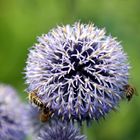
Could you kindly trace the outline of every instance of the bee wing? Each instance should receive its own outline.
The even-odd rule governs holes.
[[[48,121],[50,116],[49,115],[48,113],[41,112],[40,115],[40,121],[43,122],[47,122]]]

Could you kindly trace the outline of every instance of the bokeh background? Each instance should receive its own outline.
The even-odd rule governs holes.
[[[101,28],[105,27],[108,35],[110,34],[113,36],[117,37],[119,41],[121,41],[125,51],[128,54],[130,63],[132,67],[130,71],[131,76],[130,81],[136,88],[138,93],[140,94],[140,52],[140,0],[0,0],[0,82],[10,84],[18,90],[23,101],[26,101],[26,97],[27,95],[24,91],[25,87],[24,80],[24,74],[23,74],[29,48],[36,42],[36,37],[41,35],[43,33],[47,33],[49,30],[57,25],[67,24],[67,23],[71,24],[76,21],[80,21],[86,23],[93,22],[97,26]],[[120,103],[120,108],[118,112],[111,112],[105,120],[102,120],[98,123],[94,121],[90,128],[85,128],[85,133],[88,137],[88,140],[140,140],[140,95],[139,96],[135,96],[131,102],[124,101]]]

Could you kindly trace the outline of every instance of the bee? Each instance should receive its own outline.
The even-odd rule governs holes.
[[[45,105],[37,95],[38,90],[33,90],[35,91],[30,92],[28,97],[30,102],[34,104],[38,107],[39,107],[40,111],[40,121],[45,122],[47,122],[50,118],[51,117],[52,117],[53,112],[47,107]]]
[[[34,104],[40,108],[40,109],[45,107],[45,106],[41,100],[37,95],[38,90],[37,89],[35,90],[30,92],[28,97],[30,102]]]
[[[128,84],[129,85],[125,85],[124,87],[124,91],[126,95],[127,100],[130,101],[135,93],[135,95],[137,95],[136,90],[134,87]]]
[[[52,117],[53,113],[49,108],[45,108],[41,111],[40,118],[41,123],[42,122],[46,122]]]

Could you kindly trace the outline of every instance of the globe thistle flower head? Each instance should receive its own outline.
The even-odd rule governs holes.
[[[98,28],[91,24],[82,24],[78,22],[71,26],[68,25],[52,29],[48,34],[45,34],[38,38],[38,43],[31,48],[28,57],[26,69],[26,82],[28,85],[28,92],[38,89],[38,96],[46,106],[54,110],[55,114],[61,117],[66,120],[77,120],[81,122],[85,120],[97,120],[102,117],[105,117],[106,114],[117,107],[120,100],[124,96],[123,89],[124,85],[128,84],[128,75],[129,66],[127,62],[127,57],[123,50],[123,49],[119,42],[117,42],[115,38],[106,35],[104,30]]]
[[[55,139],[60,140],[86,140],[86,137],[83,135],[81,135],[79,129],[74,127],[72,124],[69,124],[65,122],[61,122],[60,120],[53,120],[48,124],[46,125],[41,129],[38,137],[37,140],[57,140]]]
[[[24,116],[24,107],[21,103],[18,97],[16,92],[12,87],[1,84],[0,85],[0,139],[3,140],[25,140],[26,138],[26,134],[27,134],[25,130],[26,130],[26,120]]]
[[[58,139],[59,140],[85,140],[85,136],[81,135],[80,134],[79,129],[74,127],[72,124],[69,124],[65,122],[63,122],[55,116],[52,118],[47,122],[42,123],[39,118],[41,112],[39,111],[37,107],[29,106],[28,110],[29,124],[29,128],[31,128],[32,139],[43,140],[54,140]]]

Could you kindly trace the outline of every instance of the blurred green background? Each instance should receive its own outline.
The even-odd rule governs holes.
[[[140,64],[139,66],[140,58],[140,0],[0,0],[0,82],[10,84],[18,90],[23,100],[26,100],[26,93],[24,92],[25,86],[24,81],[24,77],[23,73],[28,52],[28,48],[32,46],[36,41],[36,37],[41,35],[42,33],[46,33],[52,28],[58,25],[70,23],[71,24],[76,21],[80,21],[86,23],[93,22],[97,26],[101,28],[105,27],[108,34],[112,33],[112,36],[116,36],[120,42],[121,41],[125,51],[128,55],[132,68],[130,72],[131,76],[130,82],[136,87],[138,93],[140,93]],[[124,101],[120,104],[120,108],[119,112],[111,112],[108,116],[105,121],[101,120],[99,123],[93,122],[92,127],[85,129],[85,132],[88,136],[88,140],[140,140],[140,96],[135,96],[131,102]]]

